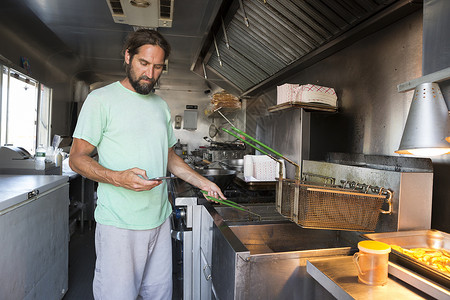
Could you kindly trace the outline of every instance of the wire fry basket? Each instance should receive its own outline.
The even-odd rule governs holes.
[[[377,195],[368,194],[368,189],[364,192],[334,187],[334,177],[330,183],[331,187],[305,184],[300,181],[300,165],[287,158],[280,153],[265,145],[254,138],[234,127],[234,125],[221,114],[228,122],[235,133],[222,127],[224,131],[280,163],[280,171],[276,186],[276,203],[277,211],[284,216],[289,218],[303,227],[308,228],[347,230],[370,232],[375,230],[379,217],[379,213],[390,214],[392,210],[392,191],[380,188]],[[281,158],[295,166],[295,180],[289,179],[283,179],[283,170],[281,162],[277,157]],[[306,173],[303,175],[319,177],[322,180],[328,181],[330,177],[319,175]],[[386,198],[389,205],[389,211],[380,210]],[[246,137],[257,144],[258,147],[242,137]],[[387,196],[382,195],[383,190]],[[261,149],[259,146],[263,147],[265,150]]]
[[[391,204],[392,192],[384,189],[386,195],[380,194],[370,194],[342,188],[321,186],[302,183],[299,181],[285,179],[277,183],[282,185],[282,198],[277,200],[279,212],[284,216],[289,218],[304,228],[312,228],[356,231],[371,232],[375,231],[380,213],[391,213]],[[389,204],[389,211],[385,211],[380,208],[386,200]]]

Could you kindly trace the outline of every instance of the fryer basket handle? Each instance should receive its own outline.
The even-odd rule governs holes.
[[[393,192],[391,190],[387,189],[384,190],[388,193],[387,202],[389,206],[388,210],[387,211],[385,210],[380,209],[380,212],[383,214],[392,214],[392,202]]]

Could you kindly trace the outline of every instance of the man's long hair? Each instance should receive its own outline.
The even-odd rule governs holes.
[[[124,45],[122,52],[123,56],[128,49],[130,55],[130,60],[132,60],[133,56],[138,52],[138,48],[144,45],[152,45],[161,47],[164,51],[165,56],[164,57],[164,61],[168,58],[170,54],[171,48],[169,44],[165,38],[158,32],[154,30],[144,29],[140,29],[135,32],[132,32],[128,37]]]

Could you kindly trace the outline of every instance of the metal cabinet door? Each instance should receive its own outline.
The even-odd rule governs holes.
[[[69,228],[68,224],[69,196],[69,187],[67,183],[41,193],[10,208],[0,211],[0,237],[1,245],[0,268],[2,275],[0,282],[0,299],[62,299],[68,288],[68,260]]]
[[[200,242],[200,246],[205,256],[206,261],[210,264],[211,264],[212,256],[212,247],[213,225],[213,219],[207,209],[203,206],[202,205],[201,227]]]
[[[211,298],[212,279],[211,276],[211,265],[207,261],[204,253],[201,249],[200,253],[201,255],[201,265],[202,273],[200,277],[201,295],[201,300],[210,300]]]
[[[203,300],[211,300],[211,289],[212,285],[211,274],[212,248],[213,220],[207,209],[202,205],[201,222],[200,247],[200,254],[201,258],[200,260],[201,276],[200,274],[201,298]]]

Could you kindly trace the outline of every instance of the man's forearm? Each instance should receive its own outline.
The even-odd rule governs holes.
[[[95,160],[91,157],[86,155],[81,155],[83,156],[78,156],[74,157],[70,156],[69,159],[69,163],[72,170],[81,175],[85,177],[95,181],[105,183],[109,183],[118,186],[118,184],[115,178],[116,172],[112,170],[106,168],[102,166]]]
[[[173,174],[187,182],[201,189],[203,185],[209,181],[205,178],[193,170],[189,165],[184,162],[185,161],[173,152],[169,152],[168,165],[168,170]]]
[[[169,149],[168,164],[168,170],[175,175],[194,186],[200,189],[208,192],[208,196],[217,197],[224,199],[226,199],[225,196],[217,185],[206,178],[202,176],[196,172],[177,155],[174,153],[173,149]]]

